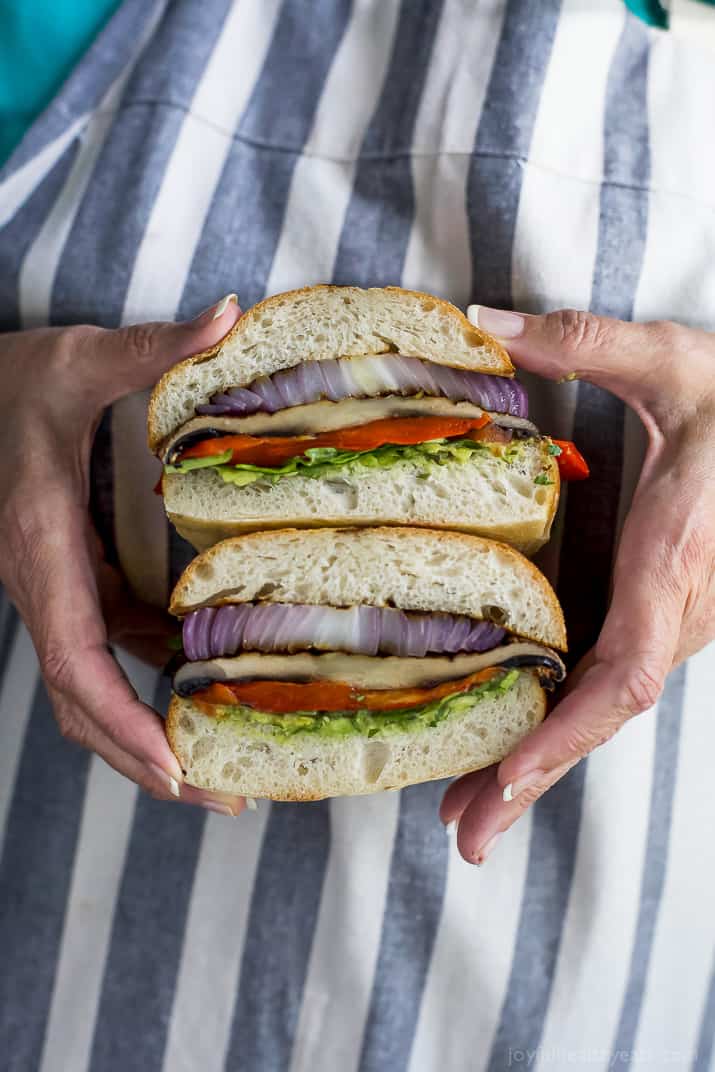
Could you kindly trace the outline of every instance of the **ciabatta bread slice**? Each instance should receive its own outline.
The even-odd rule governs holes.
[[[522,671],[514,685],[504,694],[488,694],[476,701],[470,710],[449,716],[435,726],[403,731],[391,729],[372,735],[353,733],[344,737],[323,737],[316,733],[299,733],[283,738],[272,735],[270,726],[248,731],[227,720],[203,714],[191,700],[172,697],[167,722],[167,738],[185,773],[187,782],[199,788],[273,800],[304,801],[343,795],[359,795],[464,773],[498,762],[545,717],[546,696],[534,674]]]
[[[160,379],[152,394],[149,406],[148,435],[150,449],[158,454],[165,439],[193,416],[197,405],[208,403],[210,396],[233,386],[245,386],[261,375],[268,375],[303,362],[350,356],[397,352],[473,371],[511,376],[514,370],[508,354],[496,340],[471,324],[455,306],[430,295],[394,287],[366,289],[320,285],[275,295],[247,310],[221,344],[177,364]]]
[[[414,461],[402,461],[388,468],[358,467],[315,479],[299,475],[282,478],[274,484],[260,482],[242,487],[225,482],[215,469],[197,470],[183,474],[164,474],[162,485],[165,508],[172,525],[200,552],[221,540],[247,532],[286,527],[402,525],[452,529],[510,543],[525,555],[532,555],[547,542],[559,497],[559,469],[544,440],[524,440],[517,460],[508,464],[486,449],[463,463],[453,462],[425,469]]]
[[[357,605],[392,606],[404,610],[444,612],[495,621],[513,633],[564,651],[567,646],[561,607],[548,581],[532,563],[509,546],[470,535],[413,528],[380,527],[360,529],[319,529],[267,531],[225,540],[195,558],[186,568],[173,591],[169,611],[179,617],[202,605],[259,601],[320,604],[341,607]]]

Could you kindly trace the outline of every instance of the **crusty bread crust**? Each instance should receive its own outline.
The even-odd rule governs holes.
[[[374,308],[376,318],[397,300],[406,318],[412,322],[408,333],[403,327],[395,331],[395,342],[407,347],[406,352],[440,363],[475,371],[507,376],[513,375],[514,369],[508,354],[498,341],[469,322],[462,312],[450,303],[428,294],[397,287],[363,289],[323,284],[302,288],[269,297],[248,310],[220,343],[177,364],[161,377],[151,396],[148,414],[148,443],[153,452],[160,453],[163,442],[194,413],[195,405],[205,403],[215,391],[246,384],[261,373],[270,374],[304,360],[320,360],[341,356],[390,352],[394,350],[393,341],[365,326],[353,334],[347,348],[340,345],[336,322],[336,339],[318,343],[319,332],[313,349],[297,345],[284,324],[285,317],[301,302],[301,316],[307,315],[304,307],[306,299],[318,309],[323,304],[334,305],[336,297],[349,303],[370,303],[370,319]],[[444,350],[429,341],[427,320],[441,317]],[[324,318],[327,309],[319,309]]]
[[[565,624],[559,602],[548,581],[528,559],[507,545],[471,535],[423,528],[376,527],[332,529],[287,529],[259,532],[225,540],[196,557],[185,569],[173,590],[169,611],[178,617],[201,605],[223,602],[271,601],[324,603],[330,605],[389,604],[404,610],[441,611],[483,618],[485,606],[500,606],[504,623],[510,631],[559,650],[566,650]]]
[[[358,735],[328,739],[302,733],[278,743],[268,735],[257,737],[226,721],[221,722],[201,712],[191,700],[172,696],[165,728],[169,744],[184,770],[187,783],[208,790],[287,801],[307,801],[343,795],[360,795],[465,773],[498,762],[545,717],[546,695],[533,674],[523,672],[514,686],[505,694],[485,697],[474,704],[471,710],[434,726],[372,737]]]
[[[320,518],[301,516],[269,521],[263,518],[254,518],[239,522],[212,522],[188,517],[168,512],[168,518],[181,537],[185,539],[200,553],[223,540],[254,533],[272,531],[288,527],[304,529],[308,528],[339,527],[346,523],[346,517],[324,516]],[[357,516],[350,519],[350,523],[362,528],[377,527],[384,524],[431,529],[437,531],[453,531],[479,535],[500,542],[506,542],[528,558],[534,556],[548,540],[548,535],[540,522],[534,522],[510,525],[506,527],[477,525],[449,521],[441,522],[431,519],[423,521],[415,518],[400,519]]]

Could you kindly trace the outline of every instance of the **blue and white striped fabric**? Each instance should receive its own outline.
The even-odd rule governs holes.
[[[516,1064],[545,1071],[574,1067],[715,1070],[715,806],[710,769],[715,748],[715,651],[707,649],[673,674],[657,710],[634,721],[551,791],[506,837],[481,872],[464,863],[436,817],[442,782],[363,799],[268,806],[235,821],[153,801],[57,735],[26,631],[6,601],[0,611],[0,1060],[7,1072],[182,1072],[335,1072],[498,1072]],[[535,311],[567,304],[634,319],[665,317],[715,330],[715,74],[709,54],[640,23],[616,0],[127,0],[0,173],[0,319],[5,330],[86,321],[105,325],[188,316],[234,289],[245,307],[268,293],[313,282],[401,283],[452,298]],[[637,472],[641,440],[635,416],[589,385],[531,385],[535,418],[560,438],[574,435],[593,465],[593,480],[572,488],[544,563],[559,587],[577,651],[591,644],[605,609],[614,546]],[[94,455],[95,505],[101,530],[139,594],[160,604],[190,551],[166,526],[144,444],[145,396],[119,402],[103,423]],[[132,658],[120,656],[142,699],[166,705],[166,684]]]

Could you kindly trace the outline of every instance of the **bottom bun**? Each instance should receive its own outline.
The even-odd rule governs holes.
[[[341,738],[300,731],[288,737],[278,736],[270,725],[258,725],[248,730],[231,722],[203,714],[190,698],[172,697],[166,726],[167,738],[184,771],[188,785],[245,796],[288,801],[304,801],[344,795],[360,795],[456,775],[479,769],[501,760],[546,714],[546,696],[537,678],[532,672],[523,672],[505,694],[487,693],[466,710],[449,716],[436,725],[404,730],[390,728],[371,736],[357,731]]]
[[[512,464],[507,464],[484,449],[465,464],[449,463],[424,471],[420,465],[405,460],[385,469],[360,468],[353,472],[337,473],[332,479],[294,476],[266,486],[260,482],[243,488],[224,482],[216,469],[202,469],[183,474],[166,474],[162,483],[166,511],[176,530],[200,552],[228,537],[272,528],[401,524],[475,533],[511,544],[525,554],[534,554],[548,539],[558,500],[559,472],[546,440],[528,439],[519,445],[520,455]],[[535,483],[540,477],[548,483]]]

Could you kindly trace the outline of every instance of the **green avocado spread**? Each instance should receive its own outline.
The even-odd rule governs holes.
[[[305,712],[284,715],[261,712],[242,705],[217,705],[215,717],[220,721],[229,721],[244,732],[250,731],[260,736],[269,736],[273,740],[287,739],[298,734],[315,734],[326,737],[343,737],[356,734],[369,737],[434,727],[449,718],[457,717],[471,710],[475,702],[487,697],[503,695],[513,687],[521,672],[513,668],[471,689],[425,705],[400,711],[365,711],[316,714]]]
[[[215,468],[225,482],[244,486],[260,481],[274,483],[284,478],[299,475],[312,478],[325,477],[336,473],[359,475],[370,469],[389,468],[399,463],[409,462],[417,466],[426,477],[435,467],[451,464],[463,464],[492,456],[509,465],[518,459],[523,448],[521,440],[506,444],[486,443],[468,439],[450,440],[440,439],[409,446],[386,445],[367,451],[346,451],[330,447],[310,449],[279,467],[264,467],[248,464],[225,464],[230,460],[231,452],[199,458],[190,458],[165,467],[166,473],[182,473],[201,468]]]

